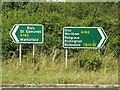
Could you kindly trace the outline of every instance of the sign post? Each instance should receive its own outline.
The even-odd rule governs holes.
[[[21,43],[19,46],[19,61],[21,67],[21,61],[22,63],[21,58]]]
[[[33,68],[35,64],[35,44],[33,44]]]
[[[15,43],[16,43],[20,44],[19,49],[20,50],[19,53],[19,61],[21,65],[21,44],[24,43],[33,44],[33,66],[34,64],[35,52],[35,48],[34,44],[44,43],[43,42],[43,25],[39,24],[15,24],[12,29],[11,28],[10,35],[11,37],[14,42]]]
[[[64,27],[63,30],[63,47],[66,48],[66,68],[68,67],[67,65],[68,61],[67,56],[67,48],[90,48],[95,49],[102,48],[107,39],[107,37],[102,27]]]
[[[66,70],[68,70],[68,50],[66,48]]]

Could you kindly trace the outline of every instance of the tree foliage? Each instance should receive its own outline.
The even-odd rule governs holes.
[[[119,47],[118,49],[119,42],[118,37],[119,39],[118,22],[119,24],[118,15],[118,3],[116,2],[97,3],[97,2],[92,3],[84,2],[65,2],[67,3],[61,2],[54,3],[52,2],[4,2],[2,5],[2,25],[3,29],[2,36],[2,43],[3,55],[4,59],[12,58],[11,57],[11,56],[18,52],[18,44],[13,43],[12,39],[10,37],[9,33],[14,24],[43,24],[44,26],[44,43],[42,44],[38,44],[37,46],[37,50],[39,51],[43,51],[47,54],[51,53],[54,47],[60,50],[63,49],[62,43],[62,39],[63,35],[62,36],[63,27],[69,26],[74,27],[103,27],[108,37],[108,39],[106,43],[102,49],[101,48],[101,52],[103,55],[113,51],[115,55],[119,55]],[[24,44],[23,47],[23,54],[25,54],[29,51],[31,50],[32,45]],[[89,60],[85,63],[83,64],[87,64],[89,66],[87,63],[88,62],[94,63],[95,66],[93,67],[90,66],[92,69],[98,67],[95,65],[102,64],[94,58],[89,61]],[[76,53],[81,51],[77,49],[70,53]],[[96,64],[96,60],[98,63],[99,64]],[[82,59],[85,60],[85,59],[86,58]]]

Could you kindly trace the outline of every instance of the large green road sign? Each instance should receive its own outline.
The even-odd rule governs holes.
[[[11,30],[10,35],[14,42],[17,43],[43,43],[43,25],[39,24],[15,24]]]
[[[102,48],[102,47],[107,39],[107,37],[102,27],[64,27],[63,30],[63,47],[66,48]]]

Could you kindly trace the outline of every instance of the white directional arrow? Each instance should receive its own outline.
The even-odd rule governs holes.
[[[16,33],[19,27],[20,26],[16,26],[13,32],[12,33],[13,36],[16,42],[20,42],[19,41],[15,33]]]
[[[43,43],[43,32],[44,34],[43,29],[43,25],[39,24],[15,24],[12,28],[9,34],[10,34],[10,36],[12,39],[14,43],[32,43],[30,44],[37,43]],[[31,33],[28,33],[27,30],[31,31]]]
[[[103,43],[105,39],[105,36],[102,31],[101,28],[98,28],[98,30],[102,38],[99,43],[97,47],[101,47],[101,46]]]

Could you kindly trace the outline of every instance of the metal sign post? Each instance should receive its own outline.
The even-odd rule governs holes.
[[[21,57],[21,44],[24,43],[33,44],[33,65],[34,67],[35,61],[35,45],[34,44],[39,44],[43,43],[43,33],[44,35],[43,29],[44,29],[43,25],[39,24],[15,24],[11,30],[10,33],[9,33],[11,37],[14,42],[15,43],[19,43],[20,44],[19,47],[19,60],[20,66],[22,62]]]
[[[65,63],[66,67],[66,70],[68,70],[68,50],[66,48],[66,59]]]
[[[33,44],[33,68],[35,64],[35,44]]]
[[[66,67],[66,71],[68,68],[68,61],[67,56],[68,58],[67,53],[68,53],[67,49],[69,48],[90,48],[95,49],[102,48],[107,39],[107,37],[102,27],[64,27],[63,30],[63,48],[65,48],[66,50],[66,59],[65,63]],[[100,53],[100,50],[98,50],[98,53]]]
[[[98,53],[100,56],[100,49],[98,49]]]
[[[22,63],[21,58],[21,43],[19,46],[19,63],[21,67],[21,61]]]

